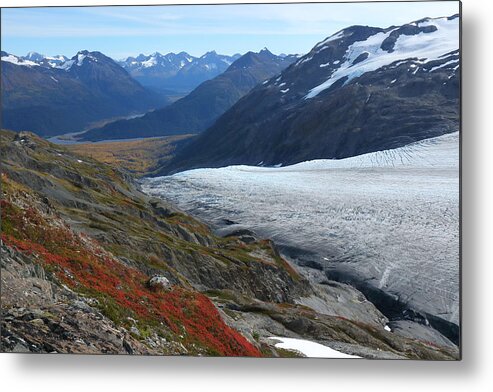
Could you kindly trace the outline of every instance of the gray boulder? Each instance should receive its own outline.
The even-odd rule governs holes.
[[[162,289],[167,290],[171,289],[171,285],[172,286],[170,282],[167,278],[163,276],[156,275],[149,279],[148,283],[149,287],[157,289]]]

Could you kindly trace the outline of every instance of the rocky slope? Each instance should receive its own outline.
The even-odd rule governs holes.
[[[224,237],[215,236],[207,226],[161,201],[144,195],[128,175],[92,160],[74,155],[64,148],[49,143],[31,134],[0,131],[0,152],[2,156],[2,348],[7,351],[216,355],[269,356],[291,356],[297,354],[274,348],[268,336],[302,337],[327,344],[339,350],[366,357],[448,359],[458,358],[457,350],[387,332],[383,327],[387,320],[359,292],[343,284],[313,285],[280,256],[272,242],[260,239],[251,233],[230,233]],[[317,310],[298,303],[313,296],[320,299]]]
[[[278,73],[295,60],[293,56],[278,57],[265,49],[257,53],[249,52],[234,62],[225,72],[213,79],[203,83],[188,95],[172,104],[138,118],[112,122],[100,128],[96,128],[81,135],[81,139],[93,141],[109,139],[116,139],[196,133],[201,132],[214,123],[215,120],[260,82]]]
[[[230,109],[173,160],[161,168],[162,174],[200,167],[215,167],[239,164],[287,165],[318,158],[342,158],[402,146],[419,140],[457,131],[459,126],[460,71],[459,66],[459,16],[455,15],[448,18],[425,19],[397,27],[379,28],[355,26],[344,29],[319,43],[307,54],[280,74],[254,89]]]
[[[165,105],[166,101],[155,93],[144,88],[113,60],[99,52],[80,51],[70,59],[57,64],[50,60],[37,62],[2,52],[1,57],[1,75],[2,121],[3,127],[15,130],[31,131],[44,136],[81,131],[90,124],[100,120],[142,112]],[[39,59],[35,56],[30,58]]]

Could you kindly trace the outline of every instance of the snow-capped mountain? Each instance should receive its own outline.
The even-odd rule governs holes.
[[[174,171],[197,167],[263,163],[267,165],[288,164],[319,158],[341,158],[400,146],[419,140],[459,130],[460,69],[459,58],[459,15],[441,18],[427,18],[404,25],[385,28],[354,26],[341,30],[314,46],[312,50],[281,73],[257,87],[216,121],[214,125],[188,146],[163,172]]]
[[[194,57],[185,52],[162,54],[156,52],[150,55],[141,54],[136,57],[129,57],[125,60],[118,63],[126,70],[137,80],[143,85],[158,91],[164,91],[169,90],[173,91],[186,92],[190,91],[204,81],[211,79],[225,71],[240,55],[229,56],[218,54],[214,51],[210,51],[200,57]]]
[[[68,60],[70,60],[65,56],[61,55],[51,56],[46,56],[42,54],[35,52],[30,52],[25,56],[17,56],[3,52],[2,53],[2,61],[6,61],[20,65],[31,66],[36,66],[36,65],[48,68],[54,68],[58,67]]]
[[[113,60],[99,52],[80,51],[68,61],[59,56],[60,64],[48,65],[49,58],[34,54],[27,55],[33,60],[3,52],[1,54],[2,67],[1,71],[3,128],[15,130],[29,130],[42,135],[52,135],[83,130],[88,124],[97,121],[149,110],[165,104],[164,100],[151,91],[144,88]]]
[[[23,56],[23,59],[39,63],[44,60],[45,56],[36,52],[30,51],[32,52],[28,52],[26,56]]]
[[[157,136],[202,132],[208,127],[221,115],[259,83],[277,74],[291,64],[296,59],[291,56],[279,57],[264,49],[258,53],[248,52],[237,60],[223,73],[210,80],[204,82],[186,96],[169,105],[138,118],[125,120],[120,120],[86,132],[82,137],[87,140],[119,139],[140,137]],[[210,64],[205,57],[203,65]]]
[[[40,65],[36,62],[20,56],[13,55],[3,51],[1,51],[1,61],[4,62],[22,66],[31,67],[35,67]]]
[[[60,66],[65,62],[69,60],[67,56],[62,55],[59,55],[55,56],[46,56],[40,63],[40,65],[46,65],[52,68],[55,68]]]
[[[148,55],[141,54],[136,57],[129,57],[125,60],[119,62],[120,65],[128,71],[132,73],[133,71],[137,76],[139,72],[151,68],[155,70],[159,70],[164,73],[175,73],[189,63],[194,61],[196,58],[185,52],[181,52],[177,54],[173,53],[170,53],[163,55],[156,51],[155,53]]]

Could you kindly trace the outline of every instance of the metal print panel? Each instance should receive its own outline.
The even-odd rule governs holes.
[[[2,198],[1,203],[1,258],[2,352],[46,353],[450,360],[460,360],[460,2],[453,1],[425,2],[391,2],[15,8],[2,8],[1,67],[2,128],[0,136]]]

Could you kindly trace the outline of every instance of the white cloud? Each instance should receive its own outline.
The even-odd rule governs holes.
[[[311,35],[316,34],[329,35],[339,29],[352,24],[366,24],[384,27],[393,24],[400,24],[426,16],[441,16],[454,13],[457,2],[429,2],[416,5],[408,3],[378,4],[380,3],[364,4],[360,3],[338,4],[277,4],[204,6],[123,7],[32,9],[3,10],[2,15],[2,35],[8,37],[75,37],[150,36],[222,34],[261,35]],[[408,12],[395,12],[404,10]]]

